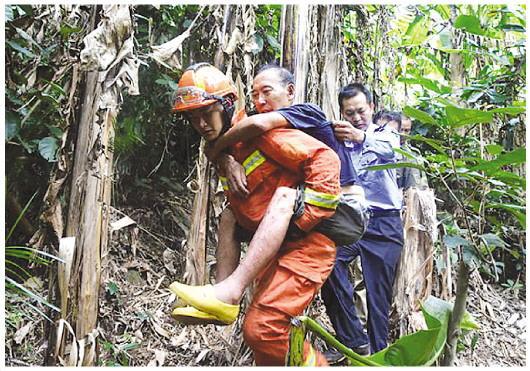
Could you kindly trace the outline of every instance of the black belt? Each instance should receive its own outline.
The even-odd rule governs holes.
[[[370,210],[370,216],[373,217],[395,216],[399,216],[401,215],[401,211],[399,210]]]

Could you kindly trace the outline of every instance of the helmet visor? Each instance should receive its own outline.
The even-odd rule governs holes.
[[[214,100],[218,98],[207,93],[203,90],[199,88],[191,86],[187,86],[185,87],[181,87],[177,89],[174,96],[175,100],[174,107],[180,110],[192,109],[192,108],[202,104],[207,102],[206,101]]]

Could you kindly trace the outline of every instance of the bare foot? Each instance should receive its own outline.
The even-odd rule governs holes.
[[[229,304],[236,305],[240,302],[242,295],[242,290],[236,287],[236,285],[232,285],[227,281],[229,280],[225,280],[213,286],[216,298],[221,301]]]

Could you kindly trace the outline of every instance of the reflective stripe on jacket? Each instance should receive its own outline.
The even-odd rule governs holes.
[[[276,189],[282,186],[294,188],[300,184],[304,184],[306,189],[304,197],[306,204],[304,213],[296,222],[299,228],[305,231],[312,229],[322,218],[326,218],[332,215],[338,203],[340,191],[340,161],[336,153],[321,142],[306,134],[296,129],[274,129],[263,134],[259,137],[244,143],[239,143],[232,147],[231,152],[235,159],[244,166],[247,177],[247,187],[250,194],[244,199],[233,196],[227,186],[226,179],[221,179],[224,188],[235,216],[241,226],[251,231],[256,229]],[[239,111],[234,117],[233,125],[246,117],[245,111]]]

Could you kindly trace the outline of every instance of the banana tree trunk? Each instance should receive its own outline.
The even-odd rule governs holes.
[[[306,102],[307,85],[307,78],[309,67],[309,55],[311,51],[310,32],[310,26],[312,21],[311,14],[312,5],[302,4],[297,5],[287,5],[283,6],[282,11],[280,33],[282,36],[282,51],[281,60],[282,66],[286,68],[293,73],[295,80],[295,99],[294,103],[301,103]]]
[[[400,337],[413,332],[419,330],[417,318],[420,310],[420,303],[424,302],[430,295],[432,286],[434,244],[437,239],[437,231],[436,208],[434,193],[431,189],[422,190],[417,188],[409,188],[405,194],[404,235],[404,244],[396,274],[393,291],[393,300],[398,320]]]
[[[133,52],[133,35],[131,10],[129,6],[110,5],[102,7],[101,20],[97,28],[84,39],[85,48],[81,53],[81,66],[86,72],[84,94],[81,105],[74,159],[70,200],[66,231],[66,236],[75,237],[71,277],[61,277],[68,282],[67,292],[62,292],[61,307],[67,309],[63,311],[58,331],[56,355],[65,364],[73,366],[95,366],[97,350],[97,336],[98,300],[101,275],[101,257],[107,248],[107,236],[110,208],[113,167],[113,141],[114,135],[113,124],[119,111],[122,87],[127,87],[129,95],[139,94],[137,84],[138,64]],[[64,361],[65,321],[71,330],[72,339],[68,361]]]

